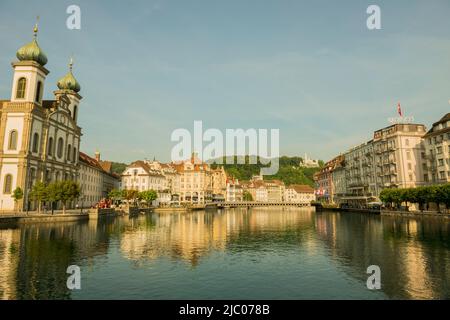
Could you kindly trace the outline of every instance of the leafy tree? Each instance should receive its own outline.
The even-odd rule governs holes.
[[[15,204],[16,209],[17,207],[18,201],[19,201],[24,198],[22,197],[24,196],[23,191],[20,187],[18,187],[13,191],[12,195],[11,195],[14,200]]]
[[[47,200],[50,204],[51,205],[51,209],[52,215],[54,212],[54,204],[58,202],[60,199],[60,184],[57,182],[53,182],[48,185],[46,189],[47,189]]]
[[[122,191],[117,189],[114,189],[109,192],[108,197],[114,201],[114,202],[122,199]]]
[[[42,202],[46,200],[47,196],[47,187],[45,183],[43,182],[36,182],[38,183],[34,184],[29,194],[29,196],[30,200],[39,202],[38,203],[38,213],[40,213],[41,212]]]
[[[246,201],[253,201],[253,199],[252,195],[249,191],[245,190],[243,193],[243,200]]]
[[[66,210],[66,206],[67,202],[73,201],[79,197],[81,193],[81,189],[79,183],[74,181],[68,180],[66,181],[61,181],[60,183],[60,187],[59,200],[62,202],[63,206],[63,213],[65,214]]]
[[[146,190],[148,191],[143,191],[139,193],[139,199],[142,200],[146,201],[148,207],[152,202],[157,199],[157,192],[154,190]]]
[[[135,203],[138,198],[139,194],[139,191],[130,189],[123,189],[122,192],[122,198],[126,199],[129,203],[131,201]]]

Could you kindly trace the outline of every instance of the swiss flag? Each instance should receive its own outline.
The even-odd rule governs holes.
[[[397,110],[399,115],[401,116],[399,117],[403,117],[403,115],[400,102],[399,102],[397,106]]]

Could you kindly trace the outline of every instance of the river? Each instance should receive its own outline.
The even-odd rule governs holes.
[[[25,224],[14,228],[0,227],[0,299],[441,299],[450,298],[450,221],[436,218],[410,219],[354,213],[317,212],[306,208],[255,208],[250,210],[233,209],[216,212],[156,213],[135,217],[117,217],[94,221],[47,224]],[[372,265],[380,266],[381,273],[381,290],[367,289],[367,268]],[[81,274],[81,290],[69,290],[66,283],[69,276],[66,272],[69,265],[79,266]]]

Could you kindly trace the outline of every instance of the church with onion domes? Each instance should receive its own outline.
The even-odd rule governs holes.
[[[16,55],[18,60],[12,62],[13,74],[11,95],[9,100],[0,100],[0,212],[22,210],[33,210],[36,206],[29,198],[29,193],[33,185],[38,181],[47,182],[62,180],[79,180],[79,148],[82,131],[77,122],[82,98],[80,94],[81,87],[73,74],[73,63],[71,58],[68,72],[56,83],[53,100],[42,100],[43,93],[47,86],[52,91],[52,86],[46,83],[46,78],[50,71],[45,68],[47,57],[37,42],[38,28],[36,24],[32,41],[19,49]],[[15,202],[11,194],[19,187],[23,192],[23,199]]]

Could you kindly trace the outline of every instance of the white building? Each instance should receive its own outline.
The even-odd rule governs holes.
[[[313,188],[309,186],[305,185],[291,185],[285,188],[284,201],[288,203],[309,204],[314,201],[316,200],[315,192]]]
[[[227,180],[226,189],[226,194],[225,198],[227,202],[239,202],[243,201],[243,189],[241,185],[239,184],[239,180],[237,179],[229,179]]]
[[[34,184],[39,181],[48,182],[59,180],[78,180],[78,156],[81,134],[81,128],[77,125],[79,104],[82,98],[79,94],[80,86],[72,73],[72,63],[70,63],[70,69],[66,76],[60,79],[57,84],[58,88],[54,92],[54,100],[43,100],[46,77],[50,73],[45,67],[47,61],[47,57],[37,43],[37,34],[38,30],[36,25],[33,40],[18,50],[16,55],[19,60],[12,63],[13,75],[10,100],[0,100],[0,211],[11,211],[15,209],[36,208],[36,204],[29,201],[28,194]],[[18,202],[16,206],[11,196],[16,188],[21,188],[24,194],[24,198]]]

